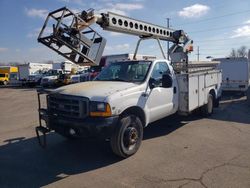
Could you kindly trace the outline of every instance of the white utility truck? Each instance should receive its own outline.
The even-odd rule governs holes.
[[[39,85],[44,73],[45,73],[49,70],[52,69],[52,64],[38,63],[28,63],[26,64],[22,64],[18,66],[19,80],[20,81],[22,85],[27,85],[32,86]]]
[[[216,69],[217,64],[210,62],[205,63],[197,62],[189,64],[187,54],[190,41],[187,36],[183,31],[174,31],[174,30],[111,13],[96,15],[91,11],[89,12],[84,11],[80,14],[75,14],[71,12],[66,8],[62,8],[49,14],[48,16],[63,15],[55,20],[61,23],[64,15],[73,15],[74,18],[70,27],[75,27],[82,31],[81,40],[86,32],[85,27],[96,22],[104,29],[123,33],[127,33],[141,37],[136,48],[133,60],[120,61],[112,63],[101,71],[94,81],[79,83],[63,87],[47,92],[43,90],[38,92],[40,125],[36,129],[39,142],[44,147],[46,143],[46,133],[52,130],[68,138],[83,137],[98,135],[110,139],[111,147],[114,153],[122,157],[128,157],[134,154],[140,147],[143,136],[143,128],[155,121],[161,119],[177,112],[185,115],[189,114],[196,109],[200,109],[203,114],[207,116],[213,113],[213,108],[218,106],[221,93],[221,71]],[[169,49],[169,54],[172,60],[166,60],[164,52],[163,59],[151,60],[137,60],[136,56],[140,41],[149,38],[157,40],[161,51],[163,52],[160,44],[160,40],[171,41],[174,45]],[[41,108],[40,96],[43,92],[47,94],[47,108]],[[44,140],[42,140],[39,134],[41,131],[44,135]],[[91,60],[86,52],[83,57]],[[37,38],[40,42],[45,38]],[[74,48],[73,52],[76,53],[78,49]],[[42,120],[46,121],[44,127]],[[74,20],[79,20],[76,24]],[[53,33],[50,37],[57,34]],[[71,37],[75,39],[76,35]],[[67,29],[59,29],[62,31]]]
[[[22,64],[18,66],[19,74],[19,79],[22,80],[28,80],[29,78],[29,76],[37,74],[40,72],[45,72],[51,69],[52,69],[52,64],[36,63],[29,63],[25,64]]]
[[[247,58],[241,57],[237,57],[233,58],[217,58],[212,60],[217,61],[221,62],[220,63],[218,68],[222,70],[222,90],[225,91],[238,91],[246,93],[247,90],[250,83],[250,68],[249,61]]]

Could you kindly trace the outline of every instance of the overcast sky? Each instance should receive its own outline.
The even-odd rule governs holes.
[[[225,1],[211,0],[202,0],[198,1],[190,0],[129,0],[125,1],[109,0],[16,0],[0,0],[0,62],[8,62],[12,61],[25,62],[37,62],[49,60],[59,61],[64,59],[58,55],[37,42],[37,36],[44,22],[45,18],[49,12],[64,6],[68,7],[75,11],[80,11],[92,8],[99,12],[105,12],[110,11],[125,15],[134,18],[160,25],[167,25],[166,18],[170,18],[170,24],[173,29],[183,29],[194,41],[194,51],[190,56],[194,61],[197,57],[197,45],[200,49],[200,57],[203,61],[207,56],[218,57],[226,57],[230,52],[231,48],[237,48],[243,45],[250,47],[250,0],[229,0]],[[102,35],[107,39],[105,54],[128,53],[133,53],[137,39],[137,37],[114,33],[100,30]],[[140,53],[160,56],[160,54],[155,41],[145,42]],[[166,43],[162,44],[166,47]]]

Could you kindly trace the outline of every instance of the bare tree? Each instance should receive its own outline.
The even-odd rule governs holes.
[[[238,56],[241,57],[247,57],[247,47],[246,46],[242,46],[236,51],[238,52]]]
[[[230,53],[229,57],[247,57],[247,47],[246,46],[242,46],[237,49],[237,50],[233,48],[232,49]]]
[[[237,57],[237,52],[233,47],[232,49],[229,56],[232,57]]]

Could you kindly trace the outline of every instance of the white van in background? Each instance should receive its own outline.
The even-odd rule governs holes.
[[[235,58],[217,58],[212,60],[215,61],[220,61],[219,68],[222,69],[222,90],[225,91],[237,91],[246,92],[249,86],[250,82],[250,70],[249,61],[247,58],[241,57],[237,57]]]

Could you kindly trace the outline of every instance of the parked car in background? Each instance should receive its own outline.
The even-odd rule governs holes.
[[[89,81],[93,80],[101,71],[103,67],[104,66],[91,66],[89,70],[88,69],[88,74],[85,76],[87,76],[86,80]]]
[[[42,77],[46,74],[46,71],[42,72],[44,71],[38,71],[33,74],[29,75],[27,80],[23,80],[22,83],[22,85],[29,86],[29,87],[33,87],[37,85],[40,85]]]
[[[44,87],[52,87],[57,85],[58,84],[58,80],[59,76],[63,74],[63,70],[61,69],[52,69],[50,70],[42,77],[40,85]]]

